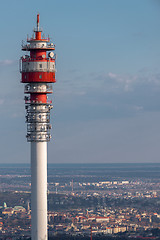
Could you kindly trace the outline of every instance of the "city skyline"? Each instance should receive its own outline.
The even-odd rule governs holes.
[[[39,12],[41,19],[40,23],[45,33],[50,33],[51,40],[56,44],[57,62],[57,83],[53,86],[54,92],[53,100],[54,108],[51,119],[53,123],[52,139],[48,147],[49,163],[76,163],[81,162],[94,163],[99,162],[104,163],[115,162],[159,162],[160,130],[159,126],[160,114],[160,72],[159,68],[160,56],[160,21],[159,17],[160,5],[156,0],[108,1],[103,0],[99,2],[90,0],[78,2],[72,0],[66,1],[48,1],[44,4],[41,0],[32,2],[32,6],[19,0],[2,2],[1,19],[3,23],[0,27],[2,36],[1,41],[0,74],[1,81],[0,98],[1,124],[0,131],[1,156],[0,163],[29,163],[29,144],[27,145],[25,137],[26,133],[24,104],[23,97],[23,87],[20,81],[20,76],[18,67],[21,54],[21,40],[27,40],[26,31],[31,37],[37,12]]]

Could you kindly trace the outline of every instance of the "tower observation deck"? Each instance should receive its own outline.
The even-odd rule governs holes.
[[[50,111],[52,108],[52,101],[47,101],[47,95],[53,93],[52,87],[52,83],[56,83],[55,76],[55,53],[54,55],[55,45],[51,43],[49,38],[42,37],[42,30],[39,26],[39,13],[37,16],[37,25],[34,31],[34,36],[30,39],[28,38],[26,43],[22,43],[22,50],[27,53],[21,57],[20,71],[21,73],[21,82],[25,84],[24,90],[25,96],[26,119],[27,127],[27,141],[31,143],[31,202],[32,224],[32,240],[41,240],[39,239],[48,240],[47,233],[47,142],[50,141],[51,136],[50,133],[51,126],[50,121]]]

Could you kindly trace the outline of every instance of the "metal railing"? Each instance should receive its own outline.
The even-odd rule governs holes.
[[[37,134],[32,133],[28,133],[26,136],[28,142],[44,142],[48,141],[46,142],[50,141],[51,137],[51,135],[50,134],[46,134],[38,133],[40,134],[35,133]]]
[[[43,85],[37,84],[33,84],[33,83],[31,84],[27,84],[24,89],[24,92],[27,93],[33,93],[37,92],[35,93],[40,93],[44,92],[51,93],[53,92],[53,88],[51,84],[44,84],[43,82]]]
[[[45,103],[41,102],[43,101],[33,100],[26,100],[25,98],[25,104],[52,104],[52,100],[49,100]]]
[[[22,45],[22,50],[36,49],[50,49],[54,50],[55,49],[55,45],[49,44],[45,45],[47,46],[43,45],[39,47],[35,45],[36,46],[30,46],[30,44],[22,44],[21,47]]]

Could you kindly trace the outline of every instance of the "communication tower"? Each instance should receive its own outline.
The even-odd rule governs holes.
[[[55,45],[51,43],[49,38],[42,37],[42,30],[39,26],[39,13],[37,16],[37,25],[34,31],[34,36],[31,38],[27,38],[27,43],[22,43],[22,50],[28,53],[21,57],[21,63],[20,68],[21,76],[21,80],[25,85],[24,89],[25,97],[26,118],[27,128],[27,141],[31,143],[31,213],[32,235],[32,240],[41,240],[39,239],[48,240],[47,233],[47,142],[50,141],[51,136],[50,133],[51,126],[50,121],[50,111],[52,108],[52,101],[48,101],[47,94],[52,94],[52,83],[56,82],[55,77],[55,55],[53,51],[55,50]]]

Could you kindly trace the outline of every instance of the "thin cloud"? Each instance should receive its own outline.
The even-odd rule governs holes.
[[[129,92],[134,90],[134,86],[137,82],[138,84],[138,76],[136,75],[124,75],[118,74],[111,72],[107,73],[106,75],[106,73],[98,74],[96,77],[96,73],[94,79],[95,81],[96,79],[96,83],[95,87],[97,88],[98,86],[101,87],[102,91],[113,92],[111,93],[120,92]]]
[[[133,106],[133,108],[137,111],[142,111],[144,109],[143,106]]]
[[[61,84],[59,83],[56,87],[55,93],[57,98],[61,99],[63,101],[64,97],[68,101],[72,101],[70,106],[73,106],[77,103],[91,115],[94,107],[101,117],[106,117],[110,116],[115,117],[121,116],[120,117],[130,116],[141,112],[160,111],[160,104],[159,106],[160,98],[160,72],[152,70],[142,72],[134,74],[120,74],[113,71],[109,71],[108,73],[102,72],[96,72],[84,75],[83,76],[80,81],[76,80],[79,78],[80,74],[74,74],[74,78],[70,77],[65,83]]]
[[[7,59],[5,60],[0,60],[0,66],[5,66],[12,65],[15,61]]]

